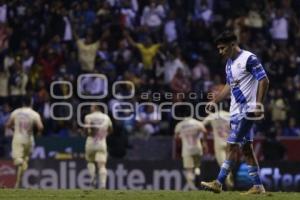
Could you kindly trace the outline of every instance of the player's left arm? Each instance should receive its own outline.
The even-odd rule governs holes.
[[[9,129],[13,129],[14,125],[14,121],[12,117],[9,117],[9,118],[6,124],[5,123],[5,128]]]
[[[13,131],[14,127],[14,123],[15,115],[15,111],[13,111],[9,117],[8,121],[6,122],[5,127],[7,129],[12,129]]]
[[[108,134],[112,134],[113,132],[113,128],[111,119],[107,116],[108,122]]]
[[[258,87],[256,97],[256,101],[257,109],[255,114],[258,116],[262,115],[264,111],[263,107],[263,103],[269,86],[269,80],[265,71],[262,65],[255,55],[253,55],[249,57],[247,61],[247,69],[258,81]]]
[[[91,131],[92,133],[91,128],[91,123],[87,116],[85,116],[84,121],[84,131],[87,136],[92,136]]]

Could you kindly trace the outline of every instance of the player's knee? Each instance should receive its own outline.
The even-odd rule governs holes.
[[[194,180],[195,179],[195,175],[193,171],[191,170],[187,170],[186,172],[186,176],[187,180]]]
[[[247,156],[251,156],[253,152],[253,149],[251,144],[248,143],[244,145],[242,149],[244,155]]]
[[[105,166],[106,165],[103,165],[99,166],[99,172],[100,176],[101,174],[106,175],[107,174],[107,170]]]
[[[14,158],[14,165],[19,166],[19,165],[23,165],[24,161],[24,159],[22,158]]]
[[[228,144],[227,151],[229,153],[234,153],[238,151],[239,149],[239,148],[238,144]]]

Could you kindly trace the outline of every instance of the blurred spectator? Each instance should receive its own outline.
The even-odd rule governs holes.
[[[5,63],[1,65],[0,66],[0,105],[1,105],[6,102],[7,102],[9,93],[8,87],[9,77],[9,65]]]
[[[22,98],[26,93],[26,88],[28,81],[28,75],[23,71],[21,61],[21,57],[17,56],[14,63],[10,68],[9,88],[10,94],[10,102],[14,109],[20,106],[21,106],[21,102]]]
[[[1,0],[0,3],[0,23],[6,23],[7,19],[8,11],[8,7],[5,1]]]
[[[270,131],[263,143],[262,142],[264,160],[267,161],[279,161],[285,159],[286,153],[286,147],[278,141],[277,136],[278,131],[275,131],[276,127],[273,127]]]
[[[149,5],[145,6],[143,10],[143,13],[141,17],[141,25],[143,25],[148,26],[150,30],[155,30],[159,29],[163,22],[162,21],[166,15],[164,7],[160,4],[159,5],[158,0],[150,0],[150,1]]]
[[[251,3],[251,7],[248,13],[247,17],[246,17],[244,22],[246,26],[253,28],[259,29],[263,28],[264,22],[261,15],[260,15],[259,11],[258,6],[255,2]]]
[[[153,60],[156,55],[157,54],[159,49],[161,46],[161,44],[154,44],[152,43],[152,39],[148,37],[146,37],[144,43],[136,43],[131,37],[128,32],[125,32],[125,36],[130,44],[134,47],[138,49],[141,54],[144,67],[145,70],[148,71],[152,72],[153,68]]]
[[[106,37],[109,33],[109,31],[107,31],[103,34],[101,39],[98,41],[93,42],[93,33],[91,30],[85,35],[87,36],[83,39],[80,39],[74,31],[74,36],[76,40],[79,56],[78,54],[80,65],[81,63],[81,68],[83,72],[91,72],[94,70],[95,64],[96,54],[101,43],[100,43],[102,39]]]
[[[300,129],[299,125],[296,124],[296,120],[294,118],[290,118],[288,122],[288,127],[284,128],[283,132],[283,136],[291,136],[300,137]]]
[[[278,9],[277,8],[275,17],[272,20],[272,25],[270,30],[272,38],[274,41],[274,42],[282,44],[286,44],[286,43],[288,39],[288,29],[289,27],[287,19],[284,16],[283,10],[282,9]]]
[[[143,134],[147,137],[159,133],[160,129],[159,125],[160,119],[158,108],[159,107],[155,104],[151,104],[140,107],[140,109],[138,112],[136,120],[137,120],[137,125],[140,129],[142,134]]]
[[[107,93],[107,85],[106,81],[102,78],[96,76],[96,73],[95,76],[83,76],[80,80],[80,85],[78,85],[79,89],[79,93],[83,95],[90,95],[88,96],[95,95],[102,95],[106,93]]]
[[[129,0],[124,0],[123,2],[122,0],[121,11],[120,9],[121,15],[121,22],[124,26],[125,27],[131,29],[131,30],[134,29],[136,13],[137,10],[134,9],[134,6],[133,6],[131,1]]]
[[[178,37],[177,29],[178,29],[176,22],[176,15],[175,17],[176,13],[171,11],[168,16],[168,17],[164,26],[164,31],[165,37],[168,43],[171,43],[176,41]]]
[[[196,19],[199,19],[204,21],[206,25],[206,26],[210,25],[210,24],[212,20],[213,12],[209,6],[207,0],[203,0],[199,1],[195,1],[199,3],[197,5],[196,3],[195,10],[195,15]]]
[[[177,69],[176,73],[172,80],[171,85],[172,92],[175,94],[174,97],[173,101],[176,102],[182,102],[185,98],[186,94],[188,94],[191,90],[191,84],[189,80],[184,74],[183,70],[179,68],[180,69]]]
[[[199,80],[199,79],[203,80],[205,78],[203,77],[208,77],[210,76],[210,72],[207,66],[206,66],[202,57],[198,57],[197,62],[197,63],[194,67],[192,71],[192,80],[195,81]]]
[[[271,100],[271,105],[270,103],[272,117],[272,121],[278,121],[282,122],[286,121],[287,117],[287,114],[288,106],[283,96],[281,88],[276,91],[276,95],[275,98]]]
[[[9,39],[12,31],[7,25],[1,22],[0,23],[0,53],[1,53],[8,48],[9,43]]]
[[[3,104],[0,108],[1,108],[0,111],[0,129],[1,133],[4,133],[5,131],[5,125],[7,121],[9,118],[11,111],[12,111],[10,105],[7,103]]]
[[[182,62],[180,52],[175,53],[178,55],[172,55],[174,54],[170,52],[166,54],[168,55],[167,56],[165,62],[164,60],[164,65],[162,71],[163,69],[164,75],[164,83],[166,84],[170,84],[172,81],[178,69],[182,69],[184,73],[186,67],[184,63]]]

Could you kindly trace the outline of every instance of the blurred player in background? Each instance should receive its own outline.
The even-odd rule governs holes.
[[[107,149],[106,138],[108,134],[112,132],[112,124],[111,120],[109,116],[100,111],[100,107],[97,105],[91,105],[90,109],[91,113],[85,116],[85,124],[86,132],[88,136],[86,140],[85,149],[85,157],[88,163],[87,165],[91,178],[91,183],[93,187],[96,187],[97,182],[96,173],[96,163],[98,168],[99,182],[99,189],[106,189],[107,171],[106,167],[107,157]]]
[[[258,58],[251,52],[241,49],[238,45],[237,37],[230,31],[225,31],[217,37],[216,41],[215,41],[220,55],[226,60],[226,84],[222,90],[212,101],[208,103],[206,109],[211,110],[220,102],[226,98],[231,93],[230,116],[230,125],[231,131],[227,141],[227,150],[226,159],[223,163],[216,181],[208,182],[201,182],[202,185],[217,193],[221,192],[226,178],[231,170],[236,159],[236,155],[241,147],[248,167],[248,172],[254,186],[244,194],[257,194],[266,193],[259,175],[259,168],[257,160],[253,150],[253,134],[252,127],[254,123],[254,120],[262,119],[264,111],[262,105],[268,88],[269,82],[268,78]]]
[[[229,123],[230,121],[230,113],[226,111],[222,110],[212,113],[210,113],[203,121],[204,126],[210,125],[212,128],[213,137],[214,143],[214,147],[215,157],[220,167],[225,160],[226,158],[226,148],[227,144],[226,141],[230,131]],[[229,189],[233,188],[233,180],[232,173],[230,173],[228,177],[227,176],[225,184],[226,182],[227,189]]]
[[[43,126],[40,115],[30,107],[32,106],[31,97],[24,97],[23,102],[23,107],[17,109],[12,112],[10,117],[7,123],[7,128],[12,128],[14,132],[13,136],[12,145],[12,156],[14,163],[17,168],[17,177],[16,181],[15,188],[19,188],[20,186],[22,176],[25,171],[28,167],[28,163],[34,144],[34,133],[36,129],[37,135],[41,135],[44,127]]]
[[[199,121],[192,118],[185,118],[185,119],[177,124],[175,128],[175,138],[180,138],[182,142],[182,152],[183,166],[185,170],[185,174],[187,182],[189,188],[186,189],[190,189],[194,190],[197,189],[194,182],[195,180],[195,175],[200,175],[200,162],[203,151],[201,142],[205,144],[205,141],[201,141],[206,130],[203,124]]]

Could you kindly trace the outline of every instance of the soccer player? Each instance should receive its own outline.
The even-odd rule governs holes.
[[[235,156],[241,146],[248,168],[248,172],[254,185],[244,194],[260,194],[266,192],[259,176],[259,168],[257,160],[253,150],[253,138],[252,127],[255,119],[263,119],[263,109],[262,105],[269,85],[269,80],[257,56],[250,52],[242,49],[238,45],[237,38],[231,31],[225,31],[217,37],[216,41],[215,41],[220,55],[226,60],[226,84],[222,90],[212,101],[207,104],[207,110],[211,110],[230,93],[231,94],[230,115],[231,116],[230,123],[231,132],[227,140],[227,152],[226,159],[223,163],[216,181],[208,182],[201,182],[201,185],[210,189],[214,192],[218,193],[222,191],[222,186],[232,167],[235,161]]]
[[[31,102],[31,97],[24,97],[23,102],[23,107],[17,109],[12,112],[10,117],[6,125],[8,128],[12,128],[14,131],[12,143],[12,156],[14,164],[17,168],[17,177],[15,185],[15,188],[19,188],[23,174],[28,167],[28,163],[30,155],[34,145],[34,138],[33,136],[36,129],[37,131],[37,135],[41,135],[43,129],[43,125],[41,120],[40,115],[31,108],[32,103]]]
[[[202,145],[201,143],[201,139],[206,130],[203,124],[199,121],[192,118],[185,118],[185,119],[177,124],[175,128],[175,138],[180,138],[182,142],[182,150],[183,166],[185,170],[185,174],[187,182],[188,188],[189,189],[195,190],[196,188],[194,181],[195,179],[195,174],[200,175],[200,160],[203,153]]]
[[[95,163],[97,163],[99,179],[99,189],[106,189],[107,171],[106,167],[107,157],[107,149],[106,138],[108,134],[112,132],[112,124],[111,120],[109,116],[100,111],[99,105],[91,105],[90,109],[91,113],[85,116],[85,126],[86,132],[88,136],[86,140],[85,149],[85,157],[87,161],[87,165],[91,178],[91,186],[96,187],[97,180],[96,177],[96,167]]]
[[[229,134],[230,127],[229,126],[230,117],[230,113],[224,110],[223,110],[218,111],[213,113],[210,113],[203,121],[204,126],[210,125],[212,128],[213,137],[214,141],[214,148],[215,156],[216,160],[220,167],[225,160],[226,158],[226,140]],[[232,174],[230,173],[228,177],[226,179],[226,184],[227,188],[232,188],[233,186]]]

